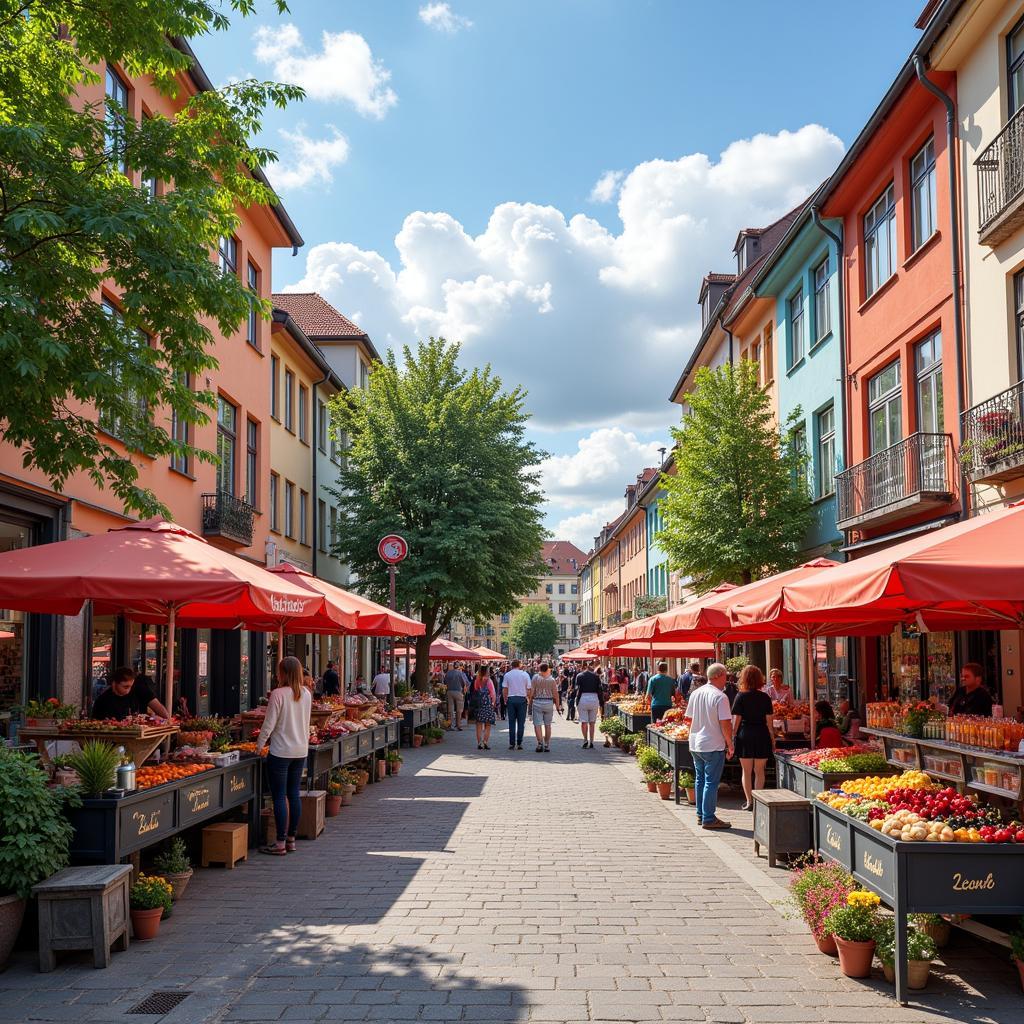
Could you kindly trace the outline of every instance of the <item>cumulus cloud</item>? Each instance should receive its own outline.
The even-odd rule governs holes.
[[[615,198],[624,175],[624,171],[605,171],[592,188],[589,198],[591,202],[603,204],[611,203]]]
[[[610,230],[590,216],[532,203],[509,202],[498,205],[478,235],[444,211],[409,213],[396,237],[397,262],[344,240],[315,246],[307,254],[304,278],[293,288],[318,291],[367,330],[380,348],[436,333],[464,342],[466,362],[490,362],[507,382],[526,385],[536,425],[542,429],[590,428],[612,423],[655,428],[673,417],[666,399],[699,334],[698,284],[708,269],[731,270],[731,245],[739,228],[767,225],[806,198],[835,165],[844,150],[839,139],[819,125],[734,142],[715,159],[699,153],[638,164],[621,180],[617,208],[622,229]]]
[[[615,519],[621,514],[623,507],[621,501],[608,501],[599,504],[592,509],[562,518],[552,528],[552,533],[556,539],[570,540],[585,552],[589,552],[593,546],[594,538],[598,535],[605,524]]]
[[[472,20],[455,13],[448,2],[431,2],[419,7],[418,16],[422,22],[433,29],[450,34],[472,27]]]
[[[333,169],[347,160],[349,152],[348,140],[335,129],[332,137],[323,139],[311,139],[301,127],[294,132],[285,130],[279,132],[288,144],[281,149],[281,159],[272,169],[270,175],[273,183],[278,189],[296,191],[315,183],[329,185],[333,180]]]
[[[315,100],[348,102],[363,116],[381,119],[397,102],[397,95],[388,83],[392,74],[373,54],[365,38],[357,33],[346,31],[335,33],[324,31],[321,37],[321,51],[312,53],[307,47],[298,28],[290,23],[272,27],[262,25],[255,33],[255,57],[259,62],[270,65],[277,80],[300,86]]]

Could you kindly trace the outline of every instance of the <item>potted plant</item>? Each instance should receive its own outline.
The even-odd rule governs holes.
[[[400,767],[403,761],[403,759],[399,752],[395,750],[391,750],[387,754],[385,758],[389,774],[394,775],[399,774]]]
[[[1022,989],[1024,989],[1024,917],[1022,917],[1016,929],[1010,936],[1012,958],[1015,963],[1019,973]]]
[[[325,816],[330,817],[337,816],[341,811],[343,795],[343,785],[332,776],[327,783],[327,792],[325,800]]]
[[[840,905],[831,911],[825,921],[824,927],[826,932],[834,937],[838,950],[840,969],[846,977],[861,978],[870,976],[880,918],[879,913],[880,898],[875,894],[865,890],[855,890],[847,895],[845,905]]]
[[[652,777],[659,795],[662,800],[667,800],[671,798],[672,783],[671,768],[652,771]]]
[[[415,749],[421,746],[424,740],[422,732],[415,731],[412,736],[412,744]]]
[[[684,789],[687,801],[694,806],[696,802],[695,787],[695,777],[693,773],[687,770],[680,772],[678,782],[679,789]]]
[[[78,774],[83,794],[88,797],[99,797],[116,783],[116,772],[122,757],[114,746],[100,741],[87,741],[79,753],[70,755],[69,761],[71,766]]]
[[[172,839],[169,843],[154,859],[153,866],[155,875],[162,878],[170,884],[172,889],[172,901],[182,898],[193,875],[193,869],[188,856],[186,843],[181,836]]]
[[[837,864],[824,860],[816,855],[811,855],[798,863],[791,876],[790,891],[793,901],[811,932],[820,951],[831,956],[838,956],[838,949],[834,939],[825,929],[825,923],[832,910],[845,904],[848,894],[857,888],[853,878]]]
[[[369,772],[363,767],[351,769],[354,780],[355,792],[359,793],[363,791],[369,780]]]
[[[79,713],[77,708],[72,705],[64,704],[54,696],[44,701],[30,700],[22,708],[26,726],[31,727],[52,727],[60,722],[76,717]]]
[[[27,900],[33,886],[67,866],[73,829],[65,814],[65,804],[78,802],[77,791],[48,786],[47,774],[39,767],[37,756],[12,751],[0,744],[0,851],[0,968],[7,961],[20,929]]]
[[[63,754],[52,758],[51,764],[53,771],[53,780],[56,785],[69,786],[75,786],[79,784],[80,780],[72,765],[72,754]]]
[[[129,895],[133,937],[138,940],[150,940],[158,934],[161,917],[172,908],[172,887],[164,878],[140,874],[137,880],[130,888]]]
[[[342,806],[347,806],[351,804],[353,795],[356,790],[356,777],[354,772],[346,768],[336,768],[332,774],[332,778],[340,784],[341,788],[341,802]]]
[[[377,771],[376,778],[379,779],[387,774],[387,760],[382,757],[377,757]]]
[[[938,949],[944,948],[949,943],[951,935],[951,924],[940,915],[928,913],[926,914],[917,914],[912,916],[913,923],[932,939]]]
[[[937,954],[936,944],[932,938],[919,927],[909,928],[907,940],[908,987],[919,990],[927,986],[930,973],[930,967]],[[876,944],[875,953],[882,965],[884,975],[890,983],[895,983],[895,918],[886,917],[880,920],[876,933]]]

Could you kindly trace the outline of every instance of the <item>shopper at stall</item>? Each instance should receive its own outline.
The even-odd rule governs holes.
[[[596,670],[596,662],[590,662],[583,671],[578,673],[575,680],[576,706],[583,738],[583,749],[593,748],[594,733],[599,713],[603,717],[605,700],[604,685]]]
[[[470,693],[470,705],[474,713],[478,749],[490,750],[489,741],[491,729],[496,719],[496,691],[488,669],[478,668]]]
[[[784,680],[782,671],[778,668],[772,668],[769,673],[769,684],[765,692],[774,702],[792,705],[795,701],[791,688]]]
[[[700,664],[696,661],[691,661],[684,671],[677,676],[677,690],[682,698],[686,699],[691,688],[694,676],[700,672]]]
[[[814,706],[817,723],[815,749],[828,748],[839,748],[843,746],[842,734],[837,724],[834,711],[829,701],[817,701]]]
[[[644,692],[651,697],[651,720],[656,724],[672,706],[672,697],[676,690],[676,681],[667,674],[668,666],[667,662],[663,661],[657,664],[657,673],[648,679]]]
[[[707,684],[691,692],[686,711],[686,720],[690,723],[689,746],[694,762],[697,820],[704,829],[713,830],[729,829],[731,825],[717,816],[717,802],[718,790],[726,759],[733,755],[732,713],[724,691],[727,678],[727,669],[722,663],[714,663],[707,669]]]
[[[323,692],[325,696],[339,696],[341,691],[339,674],[336,669],[336,663],[333,661],[328,661],[322,680]]]
[[[449,723],[448,730],[456,729],[462,731],[462,718],[465,702],[465,695],[469,688],[469,680],[463,671],[461,665],[453,664],[446,672],[443,679],[446,692],[447,708]]]
[[[993,701],[988,689],[983,684],[983,667],[974,661],[963,664],[960,675],[961,684],[955,691],[949,705],[949,715],[970,715],[982,717],[991,717]]]
[[[733,723],[736,755],[740,761],[745,802],[742,809],[747,812],[753,810],[753,790],[764,788],[767,761],[773,754],[774,747],[770,723],[773,711],[772,699],[764,692],[765,678],[758,666],[748,665],[742,671],[739,678],[739,692],[732,704]]]
[[[531,680],[529,674],[522,669],[520,660],[512,660],[510,671],[506,672],[502,682],[502,692],[507,711],[509,727],[509,749],[522,750],[522,742],[524,734],[527,711],[527,694]]]
[[[527,693],[528,709],[532,714],[537,744],[536,752],[549,752],[553,719],[556,708],[561,715],[561,703],[558,685],[547,663],[541,662],[537,675],[533,676]]]
[[[273,803],[277,842],[260,848],[262,853],[279,856],[296,850],[296,836],[301,813],[300,781],[308,753],[312,694],[303,684],[302,665],[296,657],[286,657],[279,662],[277,669],[277,686],[269,694],[266,715],[257,740],[257,750],[261,751],[270,742],[266,765]]]
[[[96,719],[122,719],[135,714],[151,714],[161,718],[170,718],[169,713],[153,691],[150,678],[144,675],[137,675],[133,669],[125,665],[113,670],[110,676],[110,685],[96,698],[91,710],[91,718]]]
[[[386,672],[382,670],[373,677],[372,684],[372,691],[373,695],[381,699],[386,698],[390,693],[390,673]]]

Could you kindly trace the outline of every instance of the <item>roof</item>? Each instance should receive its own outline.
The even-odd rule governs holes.
[[[543,542],[541,556],[547,567],[548,573],[552,575],[577,575],[579,570],[588,559],[588,555],[570,541],[559,540]]]
[[[709,287],[711,283],[731,284],[735,279],[736,275],[732,273],[726,273],[710,272],[703,278],[698,300],[702,304]]]
[[[282,325],[288,332],[305,354],[321,372],[324,376],[324,382],[329,382],[340,391],[346,390],[345,385],[329,365],[321,352],[296,321],[287,311],[279,308],[276,304],[272,312],[272,323]]]
[[[275,306],[287,311],[302,328],[308,337],[317,342],[332,340],[360,340],[368,349],[375,360],[380,361],[380,357],[366,332],[334,307],[317,292],[285,292],[273,294],[272,299]]]

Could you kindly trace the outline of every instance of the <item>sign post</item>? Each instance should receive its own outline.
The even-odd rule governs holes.
[[[404,538],[396,534],[389,534],[380,540],[378,546],[378,552],[380,559],[388,565],[389,575],[389,609],[396,612],[396,584],[397,564],[405,559],[408,554],[408,545]],[[393,706],[395,702],[395,637],[391,636],[389,644],[389,704]]]

